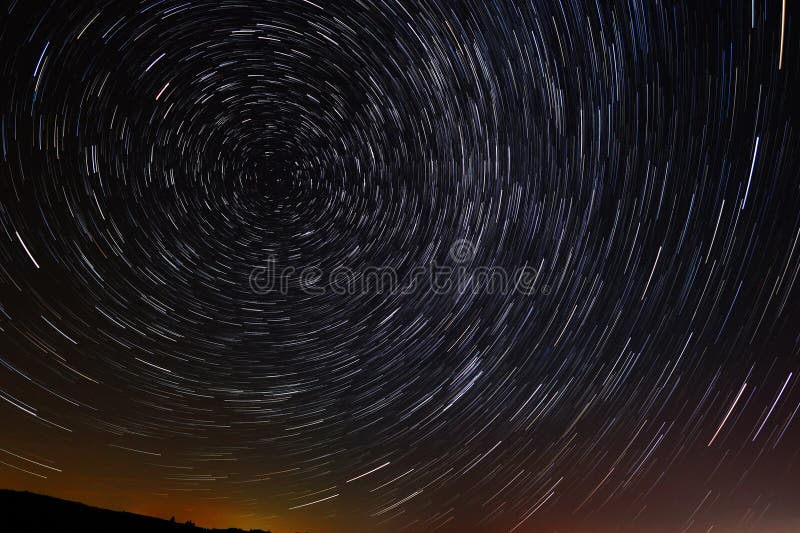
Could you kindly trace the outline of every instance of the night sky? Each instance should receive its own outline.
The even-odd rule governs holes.
[[[800,45],[795,1],[508,0],[107,0],[99,2],[3,0],[0,29],[0,486],[206,525],[297,531],[800,531],[800,104]],[[481,274],[488,271],[507,278],[499,287]]]

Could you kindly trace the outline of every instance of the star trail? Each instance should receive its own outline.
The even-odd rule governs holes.
[[[780,1],[506,0],[150,0],[93,2],[10,0],[0,13],[0,485],[216,527],[260,528],[275,531],[797,531],[800,527],[800,304],[800,114],[800,55],[796,3]]]

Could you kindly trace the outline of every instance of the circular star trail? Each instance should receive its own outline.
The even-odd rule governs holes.
[[[795,6],[780,2],[613,2],[209,0],[78,3],[13,1],[3,8],[0,37],[2,161],[0,165],[0,480],[5,484],[118,508],[195,517],[201,525],[323,531],[520,531],[590,529],[790,530],[800,524],[796,486],[798,473],[800,205],[797,115],[792,101],[800,85]],[[488,271],[508,277],[499,289],[480,276]]]

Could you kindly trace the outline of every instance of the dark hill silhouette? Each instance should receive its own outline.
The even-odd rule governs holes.
[[[178,533],[202,533],[206,532],[223,533],[236,533],[244,530],[233,528],[224,530],[200,528],[190,522],[180,523],[142,515],[93,507],[79,503],[33,493],[0,489],[0,531],[11,533],[67,532],[72,533],[116,532],[127,533],[159,533],[163,532]],[[258,533],[270,533],[260,530],[249,530]]]

